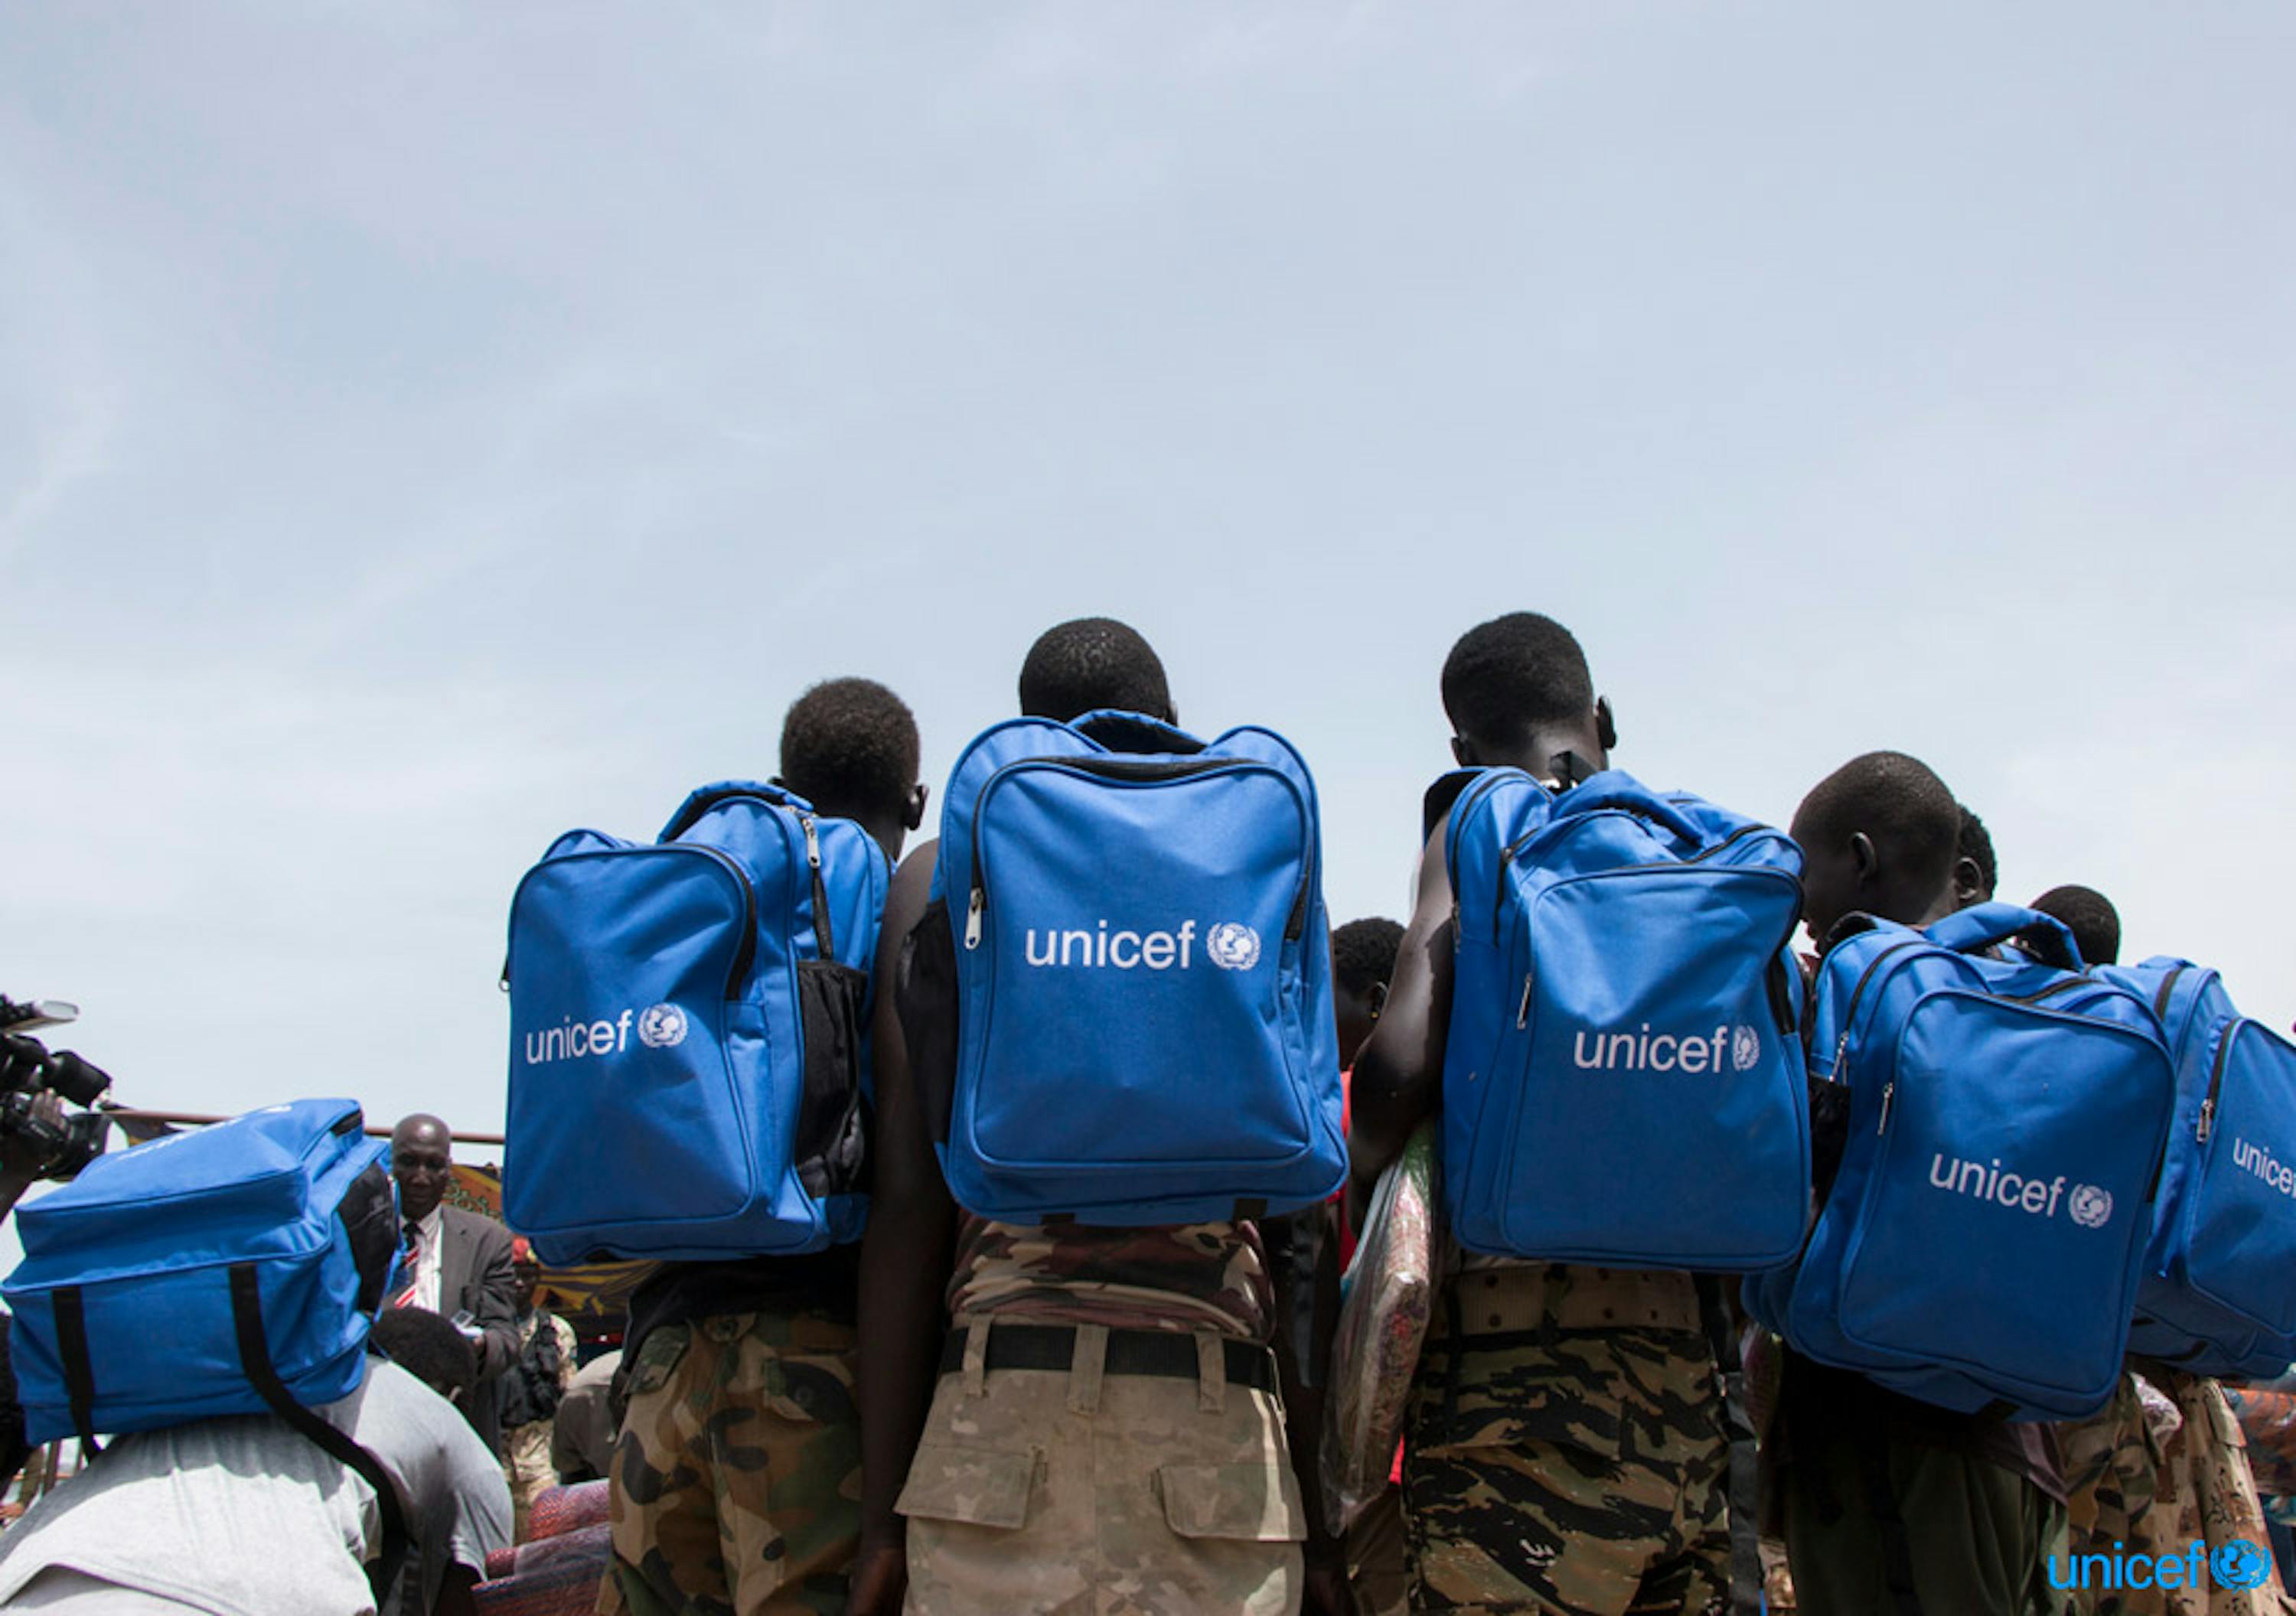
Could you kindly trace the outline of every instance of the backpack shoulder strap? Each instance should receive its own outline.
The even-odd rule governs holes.
[[[373,1454],[313,1409],[297,1401],[281,1379],[270,1358],[263,1326],[257,1271],[251,1263],[236,1263],[228,1271],[237,1343],[242,1367],[266,1403],[291,1426],[361,1477],[375,1492],[383,1536],[379,1557],[368,1566],[368,1577],[379,1607],[386,1604],[406,1559],[410,1541],[402,1505],[391,1478]]]

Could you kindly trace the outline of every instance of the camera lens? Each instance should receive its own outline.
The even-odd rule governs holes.
[[[108,1074],[71,1051],[58,1051],[50,1057],[44,1075],[46,1085],[67,1100],[82,1106],[91,1106],[110,1088],[111,1081]]]

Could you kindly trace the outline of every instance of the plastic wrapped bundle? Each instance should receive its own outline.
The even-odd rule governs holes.
[[[1320,1463],[1326,1523],[1334,1534],[1341,1534],[1388,1484],[1405,1422],[1406,1402],[1440,1280],[1440,1189],[1432,1122],[1421,1126],[1378,1183],[1354,1256],[1343,1278],[1344,1294],[1334,1334]]]

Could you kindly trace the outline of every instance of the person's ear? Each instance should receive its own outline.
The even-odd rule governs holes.
[[[1450,748],[1455,760],[1463,768],[1480,767],[1480,760],[1473,743],[1464,736],[1455,735],[1450,739]]]
[[[1599,697],[1595,702],[1595,712],[1596,736],[1605,753],[1616,747],[1618,737],[1612,708],[1606,697]]]
[[[1859,885],[1872,885],[1877,877],[1880,867],[1879,853],[1870,837],[1862,831],[1851,835],[1849,846],[1856,865]]]
[[[1982,876],[1977,861],[1973,858],[1964,856],[1956,859],[1953,869],[1952,882],[1957,904],[1966,907],[1980,901],[1982,897]]]
[[[1375,1025],[1378,1021],[1389,996],[1389,984],[1384,982],[1378,982],[1372,984],[1365,998],[1369,1014],[1368,1018]]]
[[[902,818],[905,828],[913,831],[919,829],[922,823],[929,795],[929,787],[922,781],[913,786],[904,807]]]

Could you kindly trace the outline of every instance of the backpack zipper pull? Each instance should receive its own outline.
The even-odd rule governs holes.
[[[1841,1081],[1841,1071],[1846,1057],[1846,1051],[1849,1035],[1846,1028],[1838,1040],[1829,1076],[1831,1081],[1837,1082]]]
[[[985,905],[985,890],[977,885],[972,888],[969,901],[964,945],[968,951],[978,948],[982,933]]]
[[[2216,1103],[2213,1098],[2204,1098],[2199,1113],[2196,1138],[2196,1144],[2205,1144],[2211,1132]]]
[[[1515,1025],[1518,1030],[1524,1029],[1527,1025],[1529,1012],[1531,1006],[1535,977],[1535,973],[1527,973],[1525,978]]]
[[[817,872],[821,869],[821,856],[816,820],[810,815],[800,816],[805,838],[808,865],[813,871]]]
[[[1885,1085],[1882,1091],[1879,1121],[1877,1126],[1876,1134],[1879,1138],[1885,1133],[1894,1096],[1895,1084],[1894,1080]]]

